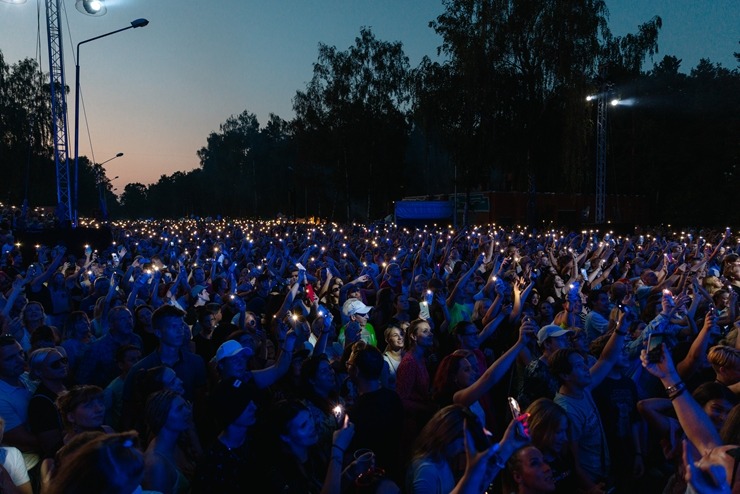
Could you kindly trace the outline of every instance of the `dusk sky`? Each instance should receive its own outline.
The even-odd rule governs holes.
[[[121,176],[113,182],[119,195],[127,182],[153,183],[162,175],[198,167],[197,150],[206,145],[206,137],[230,116],[249,109],[263,126],[272,112],[287,120],[293,118],[292,98],[311,78],[319,42],[344,50],[352,45],[362,26],[370,26],[378,40],[401,41],[413,68],[425,54],[434,57],[441,40],[427,24],[443,11],[440,0],[401,0],[223,0],[216,2],[188,0],[107,0],[107,16],[88,17],[76,11],[73,0],[62,0],[67,14],[64,23],[64,50],[67,85],[74,89],[74,51],[77,42],[124,27],[137,18],[148,18],[150,26],[125,31],[81,46],[81,84],[87,119],[81,115],[80,153],[101,162],[123,151],[124,156],[104,165],[110,178]],[[656,63],[666,54],[682,59],[682,71],[688,72],[704,57],[732,69],[737,67],[733,53],[740,50],[740,7],[737,0],[607,0],[612,34],[621,35],[636,31],[637,26],[658,14],[663,20]],[[27,57],[37,59],[40,49],[42,70],[49,72],[43,0],[40,6],[40,35],[37,22],[37,0],[29,0],[24,5],[0,2],[0,48],[8,64]],[[73,152],[74,93],[68,95],[69,113],[70,156]],[[645,68],[650,69],[654,61],[648,60]]]

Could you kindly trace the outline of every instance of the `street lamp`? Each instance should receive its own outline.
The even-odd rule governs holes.
[[[140,18],[131,22],[129,26],[101,35],[82,41],[77,44],[76,55],[75,88],[75,173],[74,206],[74,224],[77,224],[78,212],[78,185],[79,167],[78,163],[79,159],[79,107],[80,85],[80,45],[133,28],[145,27],[150,22],[146,19]]]
[[[100,163],[101,166],[106,163],[124,155],[124,153],[120,152],[113,157]],[[116,178],[118,178],[117,176]]]
[[[125,153],[119,152],[114,156],[98,164],[98,167],[96,175],[96,179],[99,195],[99,199],[103,221],[107,221],[108,217],[107,202],[105,182],[105,178],[106,176],[105,171],[102,165],[115,159],[121,157]],[[118,179],[120,177],[116,175],[112,180]]]
[[[75,6],[76,9],[82,13],[91,16],[101,16],[106,14],[107,10],[104,4],[101,0],[77,0]]]

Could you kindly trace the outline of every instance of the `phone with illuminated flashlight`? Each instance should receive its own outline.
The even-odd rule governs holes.
[[[306,283],[305,290],[306,296],[308,300],[311,304],[315,301],[316,297],[313,287],[310,283]]]
[[[346,414],[346,410],[341,404],[337,404],[332,410],[334,416],[336,421],[337,427],[342,428],[344,425]]]
[[[318,305],[317,312],[318,317],[323,317],[324,319],[325,326],[330,326],[333,319],[333,315],[327,308],[322,305]]]
[[[522,426],[525,437],[529,438],[528,420],[529,414],[525,413],[521,413],[521,409],[519,404],[517,400],[511,396],[507,398],[512,416],[513,419],[519,422]]]

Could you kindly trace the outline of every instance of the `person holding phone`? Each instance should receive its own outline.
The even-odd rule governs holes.
[[[450,405],[438,411],[423,429],[414,445],[410,472],[407,478],[406,492],[413,494],[474,493],[485,492],[496,476],[503,470],[512,453],[528,443],[530,438],[525,434],[522,424],[515,419],[510,422],[500,442],[491,444],[475,416],[463,405]]]
[[[608,481],[610,464],[609,452],[604,428],[597,408],[591,393],[609,374],[614,366],[619,360],[630,319],[623,314],[612,333],[599,359],[590,369],[585,357],[574,348],[558,349],[551,357],[549,363],[550,370],[560,383],[560,387],[553,401],[566,411],[570,421],[570,435],[575,454],[583,474],[584,483],[592,485]]]
[[[569,434],[569,419],[563,408],[546,398],[539,398],[526,409],[528,430],[532,440],[532,445],[540,450],[546,463],[550,466],[555,486],[555,492],[562,494],[568,494],[578,492],[580,480],[576,474],[576,460],[570,445]]]
[[[435,400],[442,406],[454,403],[467,406],[477,417],[481,424],[492,429],[494,425],[494,417],[491,409],[486,402],[482,402],[492,388],[508,371],[521,350],[534,335],[535,322],[527,317],[521,325],[519,331],[519,337],[515,344],[485,370],[481,375],[473,368],[473,364],[459,350],[443,358],[436,372],[434,382]]]
[[[257,450],[264,452],[259,459],[259,471],[263,473],[259,481],[264,493],[302,492],[309,493],[328,492],[339,493],[343,484],[343,472],[351,471],[354,467],[353,462],[343,469],[349,444],[354,434],[354,425],[348,419],[333,433],[329,456],[322,462],[315,451],[319,436],[309,411],[304,404],[297,400],[284,400],[276,403],[259,419],[255,429],[259,431],[257,439]]]

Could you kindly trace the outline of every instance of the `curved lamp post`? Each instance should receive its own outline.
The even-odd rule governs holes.
[[[99,199],[103,221],[108,221],[107,198],[105,192],[106,192],[105,181],[105,171],[102,165],[124,155],[124,153],[120,152],[114,156],[98,164],[99,168],[99,173],[96,177],[97,184],[99,193]],[[113,180],[119,178],[117,175]]]
[[[78,184],[79,168],[78,164],[79,158],[79,107],[80,85],[80,45],[130,29],[144,27],[150,22],[147,19],[141,18],[131,22],[129,26],[82,41],[77,44],[76,55],[75,88],[75,130],[74,134],[75,142],[75,178],[74,182],[75,186],[74,191],[74,224],[77,224],[78,214]],[[100,4],[99,0],[78,0],[77,4],[84,3],[91,3],[96,1]]]

